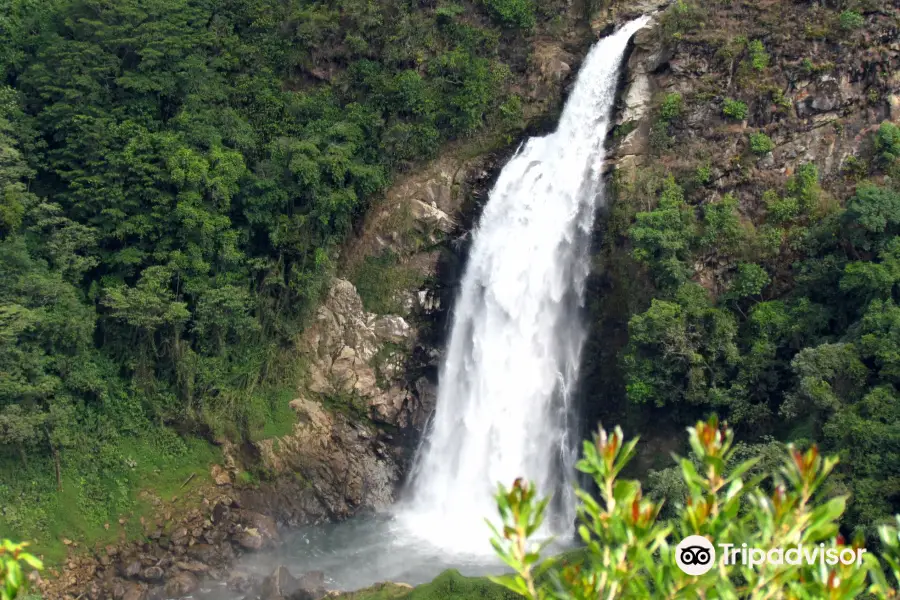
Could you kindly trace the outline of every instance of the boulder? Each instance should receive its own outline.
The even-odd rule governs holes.
[[[226,486],[231,485],[232,482],[229,473],[224,468],[217,464],[214,464],[210,470],[210,475],[217,486]]]
[[[143,570],[141,574],[141,578],[147,581],[152,582],[156,582],[162,580],[164,573],[163,569],[158,566],[153,566],[147,568]]]
[[[249,510],[239,509],[236,515],[236,521],[245,528],[255,530],[263,539],[265,544],[270,544],[279,541],[279,535],[275,521],[271,517]]]
[[[389,315],[377,319],[373,324],[373,330],[378,339],[396,343],[401,343],[407,340],[411,333],[411,329],[408,323],[402,317],[394,315]]]
[[[223,558],[221,550],[216,546],[209,544],[195,544],[187,549],[187,556],[206,565],[216,565],[221,563]]]
[[[193,561],[176,561],[175,566],[179,569],[194,573],[204,573],[209,571],[209,567],[201,562]]]
[[[171,598],[178,598],[186,596],[195,591],[199,586],[199,581],[193,573],[184,571],[177,573],[166,582],[165,589],[166,594]]]
[[[285,566],[279,566],[261,583],[259,596],[260,600],[318,600],[327,595],[323,571],[313,571],[306,573],[299,578],[294,577]]]
[[[278,566],[269,576],[264,579],[261,585],[259,594],[260,600],[288,600],[300,587],[299,580],[293,577],[288,569],[283,566]]]
[[[253,576],[241,571],[236,571],[231,573],[226,582],[226,587],[231,590],[241,593],[246,593],[253,589],[259,583]]]
[[[147,591],[145,587],[135,582],[130,582],[125,585],[125,590],[121,600],[145,600],[147,595]]]
[[[124,569],[123,575],[128,578],[134,578],[139,576],[142,570],[142,564],[140,560],[134,560],[127,564],[127,565]]]
[[[310,571],[301,576],[298,582],[299,584],[298,589],[292,596],[290,600],[318,600],[326,596],[328,592],[325,586],[325,577],[323,571]]]
[[[262,549],[265,544],[264,540],[257,530],[251,528],[238,532],[234,538],[241,548],[252,551],[258,551]]]

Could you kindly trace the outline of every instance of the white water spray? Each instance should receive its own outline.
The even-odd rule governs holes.
[[[569,426],[571,389],[576,381],[579,358],[585,335],[579,316],[589,264],[589,241],[597,203],[603,203],[601,173],[604,156],[603,145],[613,108],[622,59],[631,36],[649,20],[644,16],[597,43],[586,57],[555,134],[529,140],[501,171],[475,233],[440,377],[437,406],[430,435],[417,460],[411,496],[397,516],[408,530],[427,538],[449,552],[468,553],[491,552],[484,517],[496,520],[494,497],[499,481],[508,486],[519,476],[537,482],[540,494],[559,492],[549,530],[567,530],[574,520],[574,501],[570,494],[575,450]]]

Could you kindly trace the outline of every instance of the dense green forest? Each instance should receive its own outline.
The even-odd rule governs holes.
[[[521,125],[521,102],[509,92],[511,71],[501,53],[501,36],[525,36],[535,20],[535,5],[527,0],[492,0],[473,5],[361,0],[280,2],[273,0],[6,0],[0,10],[0,453],[0,530],[21,537],[44,537],[52,528],[96,529],[132,505],[135,483],[156,476],[177,479],[181,468],[214,451],[200,439],[253,439],[291,426],[286,402],[296,382],[297,360],[291,350],[334,267],[338,250],[356,220],[395,172],[434,155],[443,141],[471,135],[487,126],[499,131]]]
[[[681,424],[714,411],[726,418],[748,444],[741,452],[772,457],[777,451],[777,439],[805,446],[814,443],[842,458],[831,493],[851,492],[852,501],[843,522],[849,530],[874,536],[875,526],[900,510],[900,310],[900,174],[900,127],[885,121],[872,137],[873,159],[847,175],[856,191],[841,203],[821,190],[817,166],[805,163],[779,188],[763,193],[764,217],[756,224],[740,216],[736,198],[729,193],[712,202],[698,203],[707,194],[708,166],[678,178],[654,167],[642,172],[639,181],[620,186],[622,201],[615,217],[629,242],[631,259],[644,266],[653,285],[647,308],[628,319],[628,341],[621,358],[627,400]],[[676,467],[651,474],[651,483],[659,494],[683,498]],[[710,294],[712,283],[697,276],[710,259],[726,264],[721,288]],[[652,206],[652,210],[638,211],[636,206]]]

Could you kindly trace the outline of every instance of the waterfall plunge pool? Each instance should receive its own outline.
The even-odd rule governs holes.
[[[466,576],[498,575],[510,571],[494,553],[489,543],[490,531],[486,524],[483,528],[484,552],[472,553],[448,552],[436,538],[433,543],[425,540],[426,534],[412,536],[400,520],[388,514],[350,519],[346,521],[299,528],[287,535],[278,550],[245,555],[232,570],[261,579],[271,574],[276,567],[283,564],[295,577],[316,570],[324,572],[326,585],[329,590],[352,591],[365,588],[379,582],[405,583],[414,586],[430,582],[447,569],[456,569]],[[193,597],[214,600],[240,600],[247,594],[227,589],[225,581],[213,582],[206,581]],[[567,541],[557,540],[543,552],[546,557],[575,546]]]

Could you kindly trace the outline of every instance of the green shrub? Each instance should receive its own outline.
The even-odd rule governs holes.
[[[768,220],[776,224],[788,222],[796,217],[800,214],[800,207],[798,201],[794,198],[780,198],[773,192],[767,192],[763,197],[766,204],[768,215]]]
[[[839,19],[840,28],[845,31],[850,31],[858,29],[864,25],[864,18],[860,13],[853,10],[845,10],[840,14]]]
[[[769,64],[770,58],[769,54],[766,52],[763,43],[759,40],[754,40],[749,44],[748,48],[750,63],[754,70],[760,71],[764,70]]]
[[[672,147],[675,141],[674,137],[669,134],[669,123],[660,119],[655,122],[650,131],[649,136],[649,142],[652,150],[658,153],[664,152]]]
[[[759,155],[764,155],[772,151],[775,146],[773,141],[765,133],[759,132],[755,132],[750,135],[750,148],[753,153]]]
[[[616,126],[613,131],[613,138],[616,140],[624,139],[626,137],[637,128],[638,122],[634,120],[630,120],[626,122]]]
[[[503,26],[527,29],[533,28],[536,22],[535,9],[535,4],[534,0],[483,0],[484,4],[489,10],[494,18]]]
[[[779,254],[785,233],[785,229],[768,224],[764,224],[758,229],[755,241],[755,249],[760,259],[770,259],[775,257]]]
[[[500,105],[498,110],[500,121],[506,129],[518,129],[524,124],[523,113],[523,107],[521,99],[518,95],[511,95],[505,102]]]
[[[746,103],[736,100],[730,98],[726,98],[723,105],[723,113],[725,117],[738,121],[742,121],[747,117],[748,111],[748,107]]]
[[[667,37],[674,37],[678,39],[685,33],[701,28],[705,25],[706,11],[697,4],[696,0],[678,0],[667,10],[663,12],[660,19],[662,28]]]
[[[769,284],[771,280],[767,272],[759,265],[752,263],[743,263],[738,266],[738,270],[734,277],[730,283],[726,296],[727,298],[737,300],[751,296],[759,295],[764,288]]]
[[[797,199],[801,210],[808,212],[814,208],[818,202],[821,193],[821,189],[818,182],[818,169],[814,163],[807,163],[800,166],[795,174],[787,180],[787,191],[790,196]]]
[[[704,185],[708,184],[711,180],[712,176],[712,168],[707,162],[698,166],[695,172],[695,181],[700,185]]]
[[[528,541],[541,526],[549,499],[537,499],[534,485],[520,479],[509,489],[501,485],[496,497],[502,527],[491,526],[493,547],[515,573],[491,579],[528,599],[575,598],[826,598],[846,600],[870,594],[876,598],[893,598],[900,579],[900,541],[897,525],[880,527],[881,553],[888,572],[872,552],[857,552],[858,544],[848,545],[838,534],[839,519],[845,510],[847,497],[824,493],[827,480],[838,461],[833,457],[823,457],[815,446],[803,451],[790,444],[780,453],[781,468],[765,468],[760,475],[750,475],[759,459],[741,461],[733,432],[713,417],[688,429],[692,458],[677,458],[683,485],[670,486],[686,496],[657,501],[644,495],[640,482],[618,478],[636,454],[637,438],[627,442],[620,427],[608,432],[601,428],[592,442],[585,442],[578,469],[592,478],[598,492],[597,497],[578,489],[579,535],[586,547],[583,558],[572,564],[554,557],[541,561],[540,550],[545,546]],[[694,534],[715,545],[726,543],[764,551],[800,547],[833,552],[850,551],[857,560],[829,562],[828,568],[814,560],[795,565],[764,562],[755,567],[717,559],[715,567],[696,575],[686,574],[676,561],[677,543]],[[675,517],[663,522],[659,517],[663,503],[676,505],[669,510]]]
[[[465,8],[455,3],[443,5],[434,10],[437,23],[442,26],[448,25],[448,24],[453,22],[458,15],[465,14]]]
[[[879,128],[875,137],[875,148],[881,158],[887,162],[892,162],[900,156],[900,127],[890,122],[884,122]]]
[[[729,193],[716,202],[710,202],[704,205],[703,226],[703,232],[698,242],[701,247],[718,250],[716,251],[723,253],[735,252],[743,242],[744,234],[738,211],[738,201],[733,194]]]
[[[659,118],[667,122],[672,122],[680,116],[683,110],[683,99],[681,94],[676,92],[666,94],[660,107]]]

